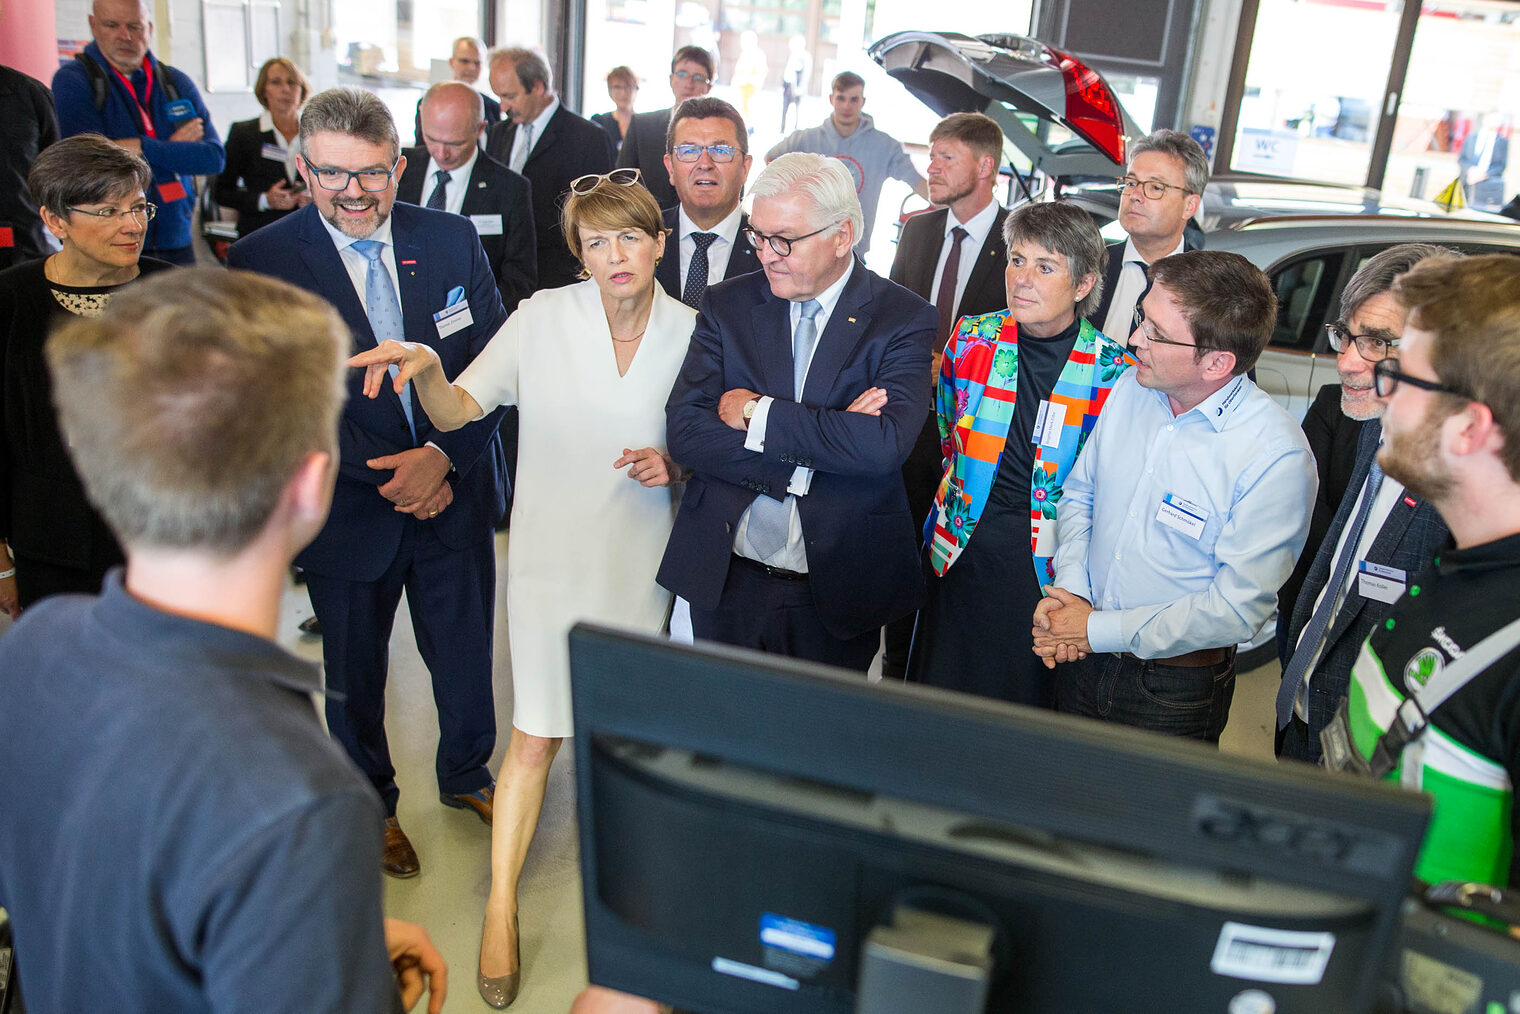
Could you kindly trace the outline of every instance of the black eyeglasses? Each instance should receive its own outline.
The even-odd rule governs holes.
[[[357,179],[362,190],[368,192],[378,192],[386,190],[389,186],[396,167],[399,163],[399,158],[390,169],[367,169],[352,171],[339,168],[317,166],[308,162],[308,167],[321,189],[337,192],[346,190],[352,180]]]
[[[571,182],[570,189],[573,194],[580,195],[589,194],[604,181],[619,186],[630,186],[641,183],[641,172],[637,167],[618,168],[606,174],[588,174],[577,178]]]
[[[1197,348],[1201,350],[1205,348],[1194,343],[1177,341],[1160,335],[1156,330],[1154,325],[1148,321],[1141,305],[1136,305],[1133,316],[1134,330],[1142,335],[1148,343]]]
[[[107,222],[115,222],[129,215],[145,225],[156,217],[157,206],[151,203],[144,202],[133,205],[126,209],[113,207],[96,210],[85,209],[68,205],[67,210],[91,216]]]
[[[1324,325],[1329,345],[1338,354],[1354,343],[1359,354],[1366,362],[1375,364],[1387,358],[1398,345],[1398,339],[1388,339],[1368,334],[1352,334],[1346,326],[1338,323],[1332,323]]]
[[[804,240],[820,234],[838,225],[844,220],[840,219],[802,236],[790,238],[779,236],[769,236],[762,234],[751,228],[747,228],[743,230],[751,245],[758,250],[763,243],[768,243],[772,251],[779,256],[784,257],[789,256],[795,244]]]
[[[682,70],[673,71],[673,76],[684,81],[689,79],[700,85],[705,85],[710,83],[710,79],[705,75],[698,73],[693,73]]]
[[[676,160],[685,163],[697,162],[705,150],[714,163],[728,163],[733,161],[738,151],[737,147],[724,144],[709,145],[687,144],[683,143],[672,146],[672,154]]]
[[[1128,189],[1137,188],[1149,199],[1156,200],[1163,198],[1168,190],[1178,190],[1186,194],[1193,193],[1188,188],[1167,184],[1158,180],[1141,180],[1129,176],[1116,179],[1117,187],[1121,194]]]
[[[1400,383],[1407,383],[1415,387],[1432,392],[1448,394],[1471,401],[1477,400],[1459,388],[1416,377],[1399,371],[1395,366],[1396,360],[1385,359],[1375,363],[1373,371],[1375,392],[1381,398],[1389,398]]]

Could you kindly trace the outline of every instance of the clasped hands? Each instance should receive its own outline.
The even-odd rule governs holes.
[[[1046,595],[1037,606],[1033,616],[1033,650],[1043,661],[1047,668],[1054,669],[1058,662],[1070,662],[1084,658],[1093,650],[1087,639],[1088,618],[1094,610],[1087,600],[1064,589],[1051,585],[1042,587]]]
[[[743,410],[746,404],[763,396],[759,393],[745,389],[734,389],[724,393],[719,400],[718,414],[721,421],[733,429],[744,431],[748,428],[743,415]],[[845,410],[849,412],[878,416],[888,400],[888,393],[884,388],[872,387],[862,392]]]

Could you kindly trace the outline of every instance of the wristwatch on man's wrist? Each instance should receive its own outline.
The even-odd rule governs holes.
[[[742,419],[747,430],[759,403],[759,399],[755,398],[745,403],[742,409]]]

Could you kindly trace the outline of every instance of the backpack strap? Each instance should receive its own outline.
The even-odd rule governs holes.
[[[97,113],[103,112],[107,96],[108,82],[105,71],[98,63],[85,52],[76,53],[74,58],[84,69],[90,84],[94,107]]]

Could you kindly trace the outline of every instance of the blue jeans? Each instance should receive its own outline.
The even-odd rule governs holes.
[[[1096,653],[1079,662],[1057,666],[1057,710],[1217,744],[1227,720],[1235,682],[1233,647],[1224,661],[1215,665],[1183,667],[1111,653]]]

